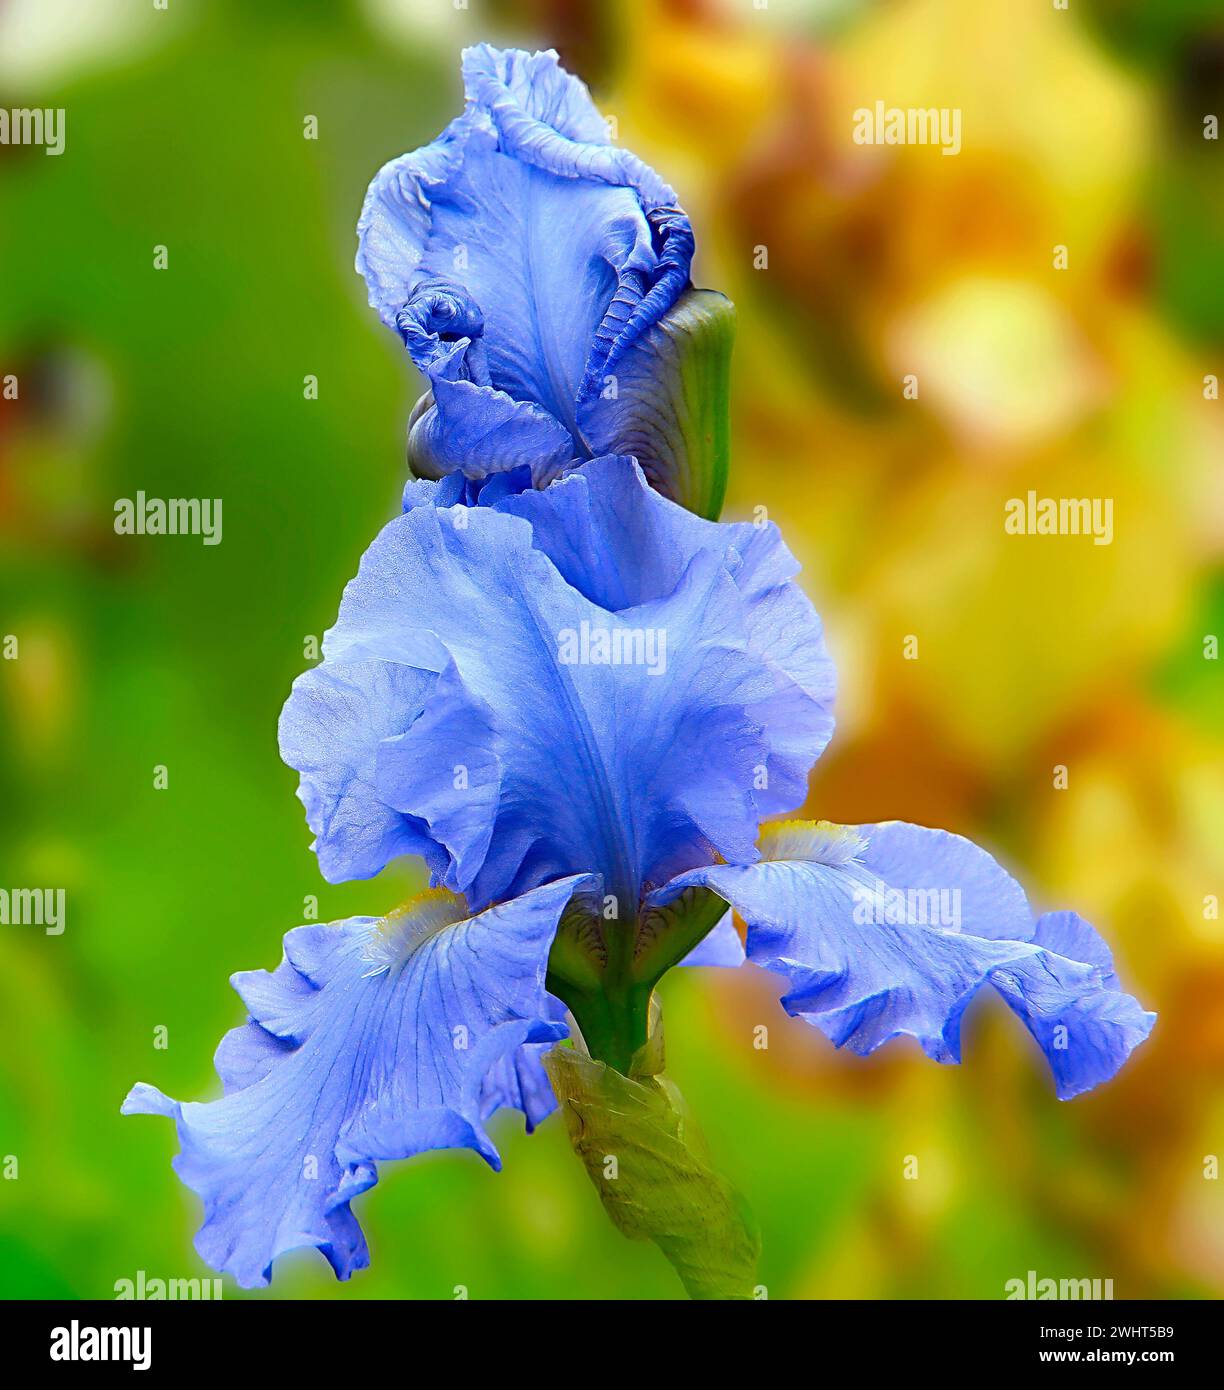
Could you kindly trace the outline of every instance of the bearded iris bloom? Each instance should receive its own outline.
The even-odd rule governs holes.
[[[539,485],[594,456],[631,452],[659,489],[705,515],[718,515],[727,469],[727,375],[734,313],[724,296],[690,287],[694,234],[673,189],[633,154],[614,145],[583,84],[560,68],[555,53],[530,54],[480,45],[463,54],[466,109],[432,144],[387,163],[371,184],[360,219],[357,264],[382,321],[399,334],[429,387],[410,419],[409,462],[416,475],[434,478],[459,471],[472,480],[525,465]]]
[[[185,1104],[137,1084],[123,1109],[171,1117],[181,1142],[176,1171],[205,1203],[198,1252],[245,1287],[266,1284],[281,1253],[316,1246],[342,1279],[369,1262],[351,1201],[376,1183],[378,1162],[462,1146],[501,1166],[486,1123],[501,1108],[521,1110],[529,1129],[580,1093],[584,1127],[627,1153],[669,1146],[670,1176],[689,1161],[664,1090],[631,1086],[662,1068],[656,984],[675,965],[757,965],[782,977],[784,1009],[860,1055],[907,1036],[937,1062],[959,1061],[961,1019],[973,996],[989,985],[1025,1023],[1067,1100],[1112,1077],[1155,1021],[1120,986],[1105,942],[1073,912],[1034,917],[1018,884],[987,852],[955,834],[897,822],[851,827],[785,819],[806,801],[809,771],[833,735],[834,672],[817,614],[795,581],[798,567],[775,527],[707,520],[722,487],[701,422],[724,408],[695,400],[690,365],[709,347],[686,302],[691,232],[658,176],[607,143],[584,89],[548,56],[478,49],[464,56],[468,109],[435,144],[386,168],[374,182],[362,218],[360,263],[383,318],[397,328],[432,387],[414,414],[409,452],[418,476],[346,588],[320,664],[297,679],[280,719],[281,756],[295,769],[321,872],[330,882],[371,878],[404,854],[424,859],[432,887],[381,920],[365,917],[289,931],[279,967],[233,977],[250,1017],[219,1044],[220,1100]],[[722,1289],[700,1247],[708,1225],[726,1244],[713,1265],[748,1269],[756,1257],[706,1166],[684,1167],[685,1221],[668,1209],[656,1237],[649,1185],[605,1203],[623,1229],[656,1238],[690,1289]],[[618,371],[641,389],[605,398],[593,384]]]
[[[521,1108],[533,1124],[553,1107],[538,1053],[573,1029],[593,1056],[624,1072],[647,1042],[651,995],[665,970],[685,960],[732,965],[744,958],[727,906],[747,923],[746,958],[784,978],[783,1007],[858,1054],[909,1035],[936,1061],[959,1061],[959,1020],[983,985],[999,991],[1045,1051],[1064,1099],[1111,1078],[1154,1021],[1118,985],[1104,942],[1073,913],[1033,918],[1020,887],[984,850],[953,834],[900,823],[846,827],[795,821],[759,826],[803,803],[809,767],[831,737],[834,675],[816,614],[793,580],[796,566],[774,527],[706,522],[658,495],[630,459],[595,461],[546,489],[504,494],[490,505],[437,507],[423,483],[371,546],[345,593],[320,665],[298,678],[281,720],[282,753],[297,770],[321,868],[330,880],[370,876],[405,852],[424,856],[436,887],[383,922],[364,919],[291,931],[280,968],[234,978],[251,1016],[217,1051],[226,1097],[206,1105],[181,1104],[138,1086],[126,1108],[172,1115],[182,1140],[179,1174],[206,1202],[200,1254],[247,1285],[266,1282],[273,1258],[296,1245],[318,1245],[342,1278],[368,1258],[349,1201],[374,1183],[377,1160],[464,1145],[498,1165],[484,1122],[500,1106]],[[563,661],[563,635],[583,627],[617,637],[628,660]],[[667,633],[665,670],[632,660],[639,632]],[[947,901],[958,903],[955,925],[896,911],[896,903]]]

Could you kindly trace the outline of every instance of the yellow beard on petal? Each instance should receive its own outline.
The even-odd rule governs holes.
[[[443,888],[428,889],[401,905],[376,923],[363,950],[363,957],[372,965],[368,975],[376,975],[404,962],[434,935],[468,918],[470,914],[463,898]]]
[[[823,821],[790,820],[767,826],[762,829],[759,843],[762,859],[769,861],[808,861],[833,866],[844,865],[858,856],[866,848],[866,842],[854,827],[846,827]]]

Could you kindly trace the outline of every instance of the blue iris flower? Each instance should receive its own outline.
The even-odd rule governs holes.
[[[432,887],[389,915],[293,929],[278,968],[233,977],[249,1019],[224,1037],[214,1059],[225,1093],[212,1103],[182,1103],[140,1083],[123,1110],[172,1117],[180,1140],[176,1171],[205,1203],[197,1250],[244,1286],[264,1285],[282,1252],[316,1246],[343,1279],[369,1261],[351,1201],[376,1183],[378,1161],[464,1146],[500,1166],[486,1122],[505,1107],[538,1124],[556,1105],[540,1054],[568,1035],[627,1075],[650,1050],[654,985],[672,966],[757,964],[783,977],[783,1008],[859,1054],[909,1035],[936,1061],[958,1061],[960,1021],[973,995],[989,984],[1021,1019],[1048,1059],[1062,1099],[1110,1079],[1155,1021],[1120,987],[1104,941],[1073,912],[1034,917],[1018,884],[983,850],[957,835],[898,822],[850,827],[783,819],[806,800],[809,771],[833,734],[834,675],[817,614],[795,582],[798,567],[773,526],[716,523],[725,443],[726,300],[689,285],[693,235],[671,189],[633,155],[612,146],[584,87],[548,55],[476,47],[463,57],[467,108],[434,144],[385,166],[372,185],[361,218],[358,263],[382,318],[399,333],[431,387],[413,413],[403,511],[374,540],[345,592],[320,664],[297,679],[280,721],[281,754],[296,771],[321,871],[330,882],[372,877],[403,854],[423,857]]]
[[[266,1283],[274,1257],[298,1245],[318,1246],[342,1278],[368,1260],[350,1200],[375,1182],[377,1160],[464,1145],[499,1164],[484,1122],[501,1106],[540,1121],[553,1105],[538,1054],[575,1027],[621,1062],[645,1035],[610,1032],[596,1003],[614,997],[639,1024],[660,973],[677,963],[734,965],[745,959],[727,905],[747,923],[746,959],[783,977],[785,1009],[862,1055],[906,1034],[937,1061],[958,1061],[960,1018],[973,995],[990,984],[1020,1017],[1048,1058],[1063,1099],[1112,1077],[1155,1019],[1120,989],[1103,940],[1072,912],[1034,918],[1018,885],[985,851],[957,835],[897,822],[849,827],[777,819],[804,802],[809,769],[832,735],[834,676],[816,613],[793,580],[798,567],[773,526],[706,522],[657,494],[630,458],[591,461],[545,489],[483,488],[473,506],[461,481],[410,483],[403,512],[374,541],[344,595],[320,665],[298,678],[281,720],[281,752],[296,770],[321,869],[333,881],[373,875],[402,853],[424,855],[435,887],[385,920],[359,919],[290,931],[278,970],[234,977],[251,1019],[224,1039],[216,1057],[225,1097],[209,1104],[183,1104],[138,1085],[125,1109],[171,1115],[182,1140],[177,1171],[206,1204],[199,1253],[246,1285]]]
[[[359,224],[358,269],[366,279],[371,304],[399,335],[430,386],[410,420],[409,459],[416,475],[435,478],[458,471],[473,479],[525,466],[538,486],[593,456],[631,452],[667,491],[685,500],[686,470],[725,468],[723,432],[707,415],[718,410],[721,350],[730,340],[714,322],[731,314],[724,297],[689,286],[694,234],[673,190],[635,155],[614,145],[583,84],[560,67],[555,53],[528,53],[479,45],[463,54],[466,109],[432,144],[389,162],[371,183]],[[704,364],[713,375],[700,392],[691,374]],[[716,512],[722,482],[699,508]]]

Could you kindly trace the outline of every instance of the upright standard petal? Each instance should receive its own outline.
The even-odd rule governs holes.
[[[1036,930],[1020,886],[984,851],[959,836],[898,822],[852,827],[792,822],[767,828],[762,837],[762,861],[750,866],[718,865],[681,875],[650,899],[661,906],[694,884],[711,888],[740,913],[748,926],[747,959],[784,976],[789,987],[781,1002],[788,1012],[818,1026],[835,1044],[865,1055],[896,1036],[913,1036],[935,1061],[958,1062],[960,1021],[966,1006],[983,984],[994,984],[1031,1029],[1052,1065],[1060,1098],[1068,1098],[1113,1075],[1154,1020],[1120,991],[1100,939],[1081,923],[1075,932],[1046,918]]]
[[[482,343],[492,385],[519,400],[536,402],[571,431],[578,456],[588,455],[579,435],[576,410],[587,367],[605,316],[622,286],[648,284],[656,265],[650,229],[633,189],[561,175],[526,164],[485,142],[472,142],[454,179],[433,196],[431,232],[418,267],[432,296],[436,282],[458,282],[483,313]],[[414,286],[404,299],[423,292]]]
[[[315,784],[344,785],[366,808],[346,807],[345,825],[383,826],[392,811],[426,827],[448,858],[440,880],[478,905],[516,894],[558,875],[589,870],[603,874],[607,890],[636,905],[640,889],[718,854],[737,859],[753,855],[759,808],[754,789],[771,751],[758,715],[777,699],[776,676],[752,649],[745,626],[746,605],[718,553],[698,550],[665,596],[614,613],[588,601],[535,546],[530,524],[492,508],[416,508],[392,522],[369,549],[324,643],[325,659],[306,684],[326,681],[331,664],[390,663],[439,674],[421,712],[398,727],[355,736],[346,720],[336,721],[330,746],[339,771],[311,773]],[[357,751],[365,760],[371,738],[377,740],[374,780],[343,781]]]
[[[469,918],[462,901],[444,892],[428,893],[382,921],[366,918],[297,928],[285,937],[284,959],[274,972],[250,971],[232,980],[252,1015],[248,1023],[226,1035],[216,1056],[226,1095],[210,1103],[181,1103],[142,1083],[125,1099],[123,1113],[155,1113],[174,1118],[181,1146],[175,1170],[205,1204],[195,1248],[212,1267],[232,1274],[243,1287],[265,1285],[276,1257],[295,1248],[317,1246],[342,1280],[369,1263],[366,1243],[349,1203],[377,1182],[376,1162],[437,1148],[471,1147],[497,1169],[501,1162],[482,1122],[499,1104],[521,1105],[532,1119],[547,1113],[549,1097],[540,1095],[523,1050],[566,1036],[544,987],[548,954],[560,915],[581,879],[570,877]]]
[[[531,522],[535,546],[549,557],[569,583],[598,605],[617,613],[670,594],[693,555],[707,553],[719,557],[741,596],[749,648],[770,672],[774,694],[752,714],[766,732],[770,753],[754,784],[760,817],[789,813],[806,799],[808,772],[832,736],[836,671],[824,645],[821,620],[795,580],[799,567],[774,524],[712,523],[659,495],[629,458],[609,457],[594,460],[543,492],[525,492],[497,499],[494,506]]]

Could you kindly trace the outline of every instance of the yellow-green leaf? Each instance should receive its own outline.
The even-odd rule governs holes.
[[[705,1143],[675,1085],[658,1076],[625,1076],[575,1048],[554,1047],[543,1061],[561,1108],[573,1148],[582,1161],[612,1222],[630,1239],[653,1241],[673,1266],[693,1299],[752,1299],[760,1244],[754,1222],[742,1199],[712,1166]]]

